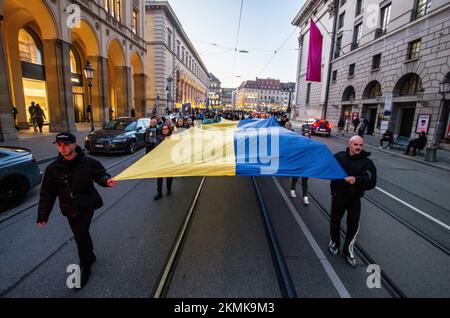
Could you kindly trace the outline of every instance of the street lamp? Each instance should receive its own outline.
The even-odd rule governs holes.
[[[94,127],[93,115],[92,100],[92,82],[94,75],[94,70],[91,65],[90,61],[87,61],[86,66],[84,72],[85,76],[88,81],[89,93],[89,101],[88,105],[91,129],[91,132],[94,132],[95,128]]]

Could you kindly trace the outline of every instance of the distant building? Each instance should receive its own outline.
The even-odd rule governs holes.
[[[227,108],[232,108],[233,106],[233,93],[234,89],[232,88],[222,88],[221,93],[221,101],[223,106]]]
[[[208,93],[209,99],[209,105],[213,107],[218,107],[222,105],[221,98],[221,84],[220,80],[211,73],[209,73],[209,89]]]
[[[237,107],[264,111],[272,111],[287,110],[289,102],[289,95],[295,91],[295,83],[282,83],[278,80],[269,78],[265,79],[258,78],[254,81],[250,80],[242,83],[237,90]]]
[[[148,113],[157,106],[160,112],[167,108],[174,109],[184,103],[190,103],[194,107],[205,103],[208,95],[209,79],[209,72],[184,30],[174,11],[167,1],[147,1],[145,6],[146,14],[147,60],[147,90],[148,94],[147,103],[147,109]]]

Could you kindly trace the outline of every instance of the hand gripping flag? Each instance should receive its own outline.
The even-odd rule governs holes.
[[[124,180],[165,177],[202,176],[290,176],[307,177],[331,180],[336,179],[343,179],[347,176],[326,145],[317,142],[279,126],[274,117],[265,120],[255,119],[244,120],[237,122],[223,120],[217,124],[204,125],[200,128],[192,128],[171,136],[165,140],[151,152],[114,178],[119,181]]]

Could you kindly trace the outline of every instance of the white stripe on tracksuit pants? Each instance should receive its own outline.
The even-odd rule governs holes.
[[[332,199],[331,216],[330,229],[331,241],[335,243],[338,248],[340,247],[340,226],[342,218],[347,210],[347,229],[343,252],[345,256],[354,257],[353,249],[359,229],[359,225],[361,209],[361,198],[351,199],[347,197],[337,195],[333,195]]]

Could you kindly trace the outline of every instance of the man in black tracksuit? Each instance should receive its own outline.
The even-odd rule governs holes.
[[[376,169],[372,161],[369,159],[370,153],[363,151],[364,141],[360,136],[355,136],[350,139],[349,146],[346,151],[338,153],[334,156],[349,176],[343,180],[332,180],[331,185],[332,202],[331,215],[330,234],[331,238],[329,250],[332,255],[338,254],[340,245],[340,222],[346,210],[347,212],[347,229],[346,238],[343,249],[343,253],[347,257],[347,261],[352,267],[356,266],[356,259],[353,252],[353,249],[359,228],[359,224],[361,208],[361,199],[366,191],[372,189],[376,186],[377,174]]]
[[[103,201],[94,186],[94,181],[98,184],[104,187],[112,187],[116,185],[116,181],[112,179],[100,162],[85,155],[80,147],[76,145],[76,140],[75,136],[69,133],[62,133],[57,135],[55,142],[57,145],[59,153],[58,158],[47,167],[45,173],[41,188],[37,222],[41,227],[45,226],[52,211],[56,198],[58,197],[62,214],[67,217],[77,245],[80,263],[81,273],[81,285],[84,286],[90,274],[90,268],[92,264],[96,259],[93,249],[93,245],[91,237],[89,233],[89,229],[95,210],[103,206]]]

